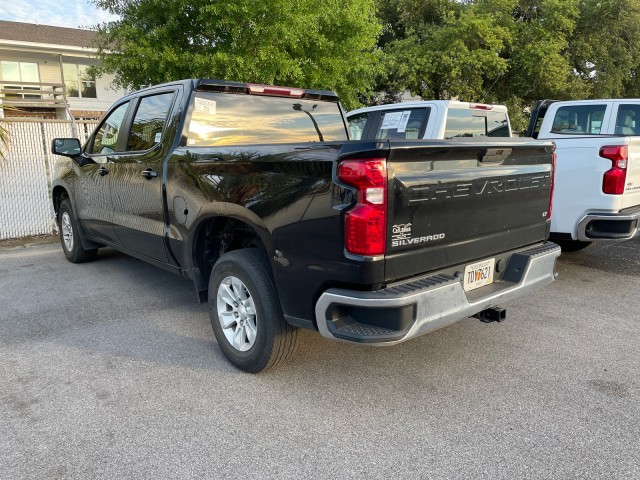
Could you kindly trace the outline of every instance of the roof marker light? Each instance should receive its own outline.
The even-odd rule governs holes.
[[[493,105],[479,104],[469,104],[469,108],[472,109],[487,110],[491,110],[493,109]]]
[[[256,84],[248,84],[249,93],[253,94],[264,95],[284,96],[286,97],[301,98],[305,93],[303,89],[275,86]]]

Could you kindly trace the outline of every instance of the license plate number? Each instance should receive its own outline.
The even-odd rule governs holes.
[[[464,273],[463,287],[465,291],[470,291],[493,283],[494,272],[495,268],[495,258],[488,259],[466,266]]]

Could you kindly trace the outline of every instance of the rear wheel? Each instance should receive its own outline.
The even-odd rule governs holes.
[[[65,199],[61,204],[58,213],[58,222],[62,247],[65,255],[68,260],[73,263],[80,263],[89,261],[95,259],[97,255],[97,249],[86,249],[83,247],[77,222],[74,216],[69,199]]]
[[[241,249],[226,253],[216,262],[211,273],[209,284],[209,309],[212,326],[218,344],[229,361],[242,370],[252,373],[256,373],[282,364],[292,356],[297,346],[297,329],[286,322],[284,318],[266,256],[259,249]]]

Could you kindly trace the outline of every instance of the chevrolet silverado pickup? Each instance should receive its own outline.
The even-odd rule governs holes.
[[[59,224],[62,248],[69,261],[78,263],[93,259],[101,247],[111,247],[191,279],[201,302],[208,301],[213,332],[222,351],[233,364],[246,371],[257,372],[285,362],[296,348],[298,327],[319,331],[325,338],[371,345],[393,345],[475,314],[484,320],[500,320],[505,312],[497,306],[553,281],[559,248],[548,241],[550,200],[553,187],[553,143],[511,139],[436,141],[349,141],[346,119],[334,92],[209,80],[187,80],[151,87],[131,94],[116,102],[83,147],[77,139],[53,139],[52,152],[62,156],[56,163],[52,199]]]
[[[632,239],[640,231],[640,99],[611,99],[607,100],[539,101],[533,112],[527,132],[527,136],[547,141],[552,140],[556,145],[557,164],[551,223],[551,238],[567,251],[575,251],[586,247],[596,240],[620,241]]]

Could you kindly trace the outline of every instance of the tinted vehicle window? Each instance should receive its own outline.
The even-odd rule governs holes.
[[[204,92],[198,92],[194,101],[194,105],[187,142],[188,146],[199,146],[269,144],[347,140],[347,132],[337,103],[289,98]]]
[[[449,109],[447,113],[447,118],[445,126],[444,138],[485,136],[496,137],[510,137],[508,122],[507,113],[488,110],[462,109]]]
[[[615,133],[623,135],[640,135],[640,105],[628,104],[621,104],[619,107],[616,122]]]
[[[348,118],[349,132],[351,140],[361,140],[369,114],[367,113],[362,113]]]
[[[116,152],[117,146],[119,136],[122,129],[125,114],[129,103],[125,102],[114,110],[102,123],[94,138],[91,154],[111,154]]]
[[[420,130],[429,113],[430,108],[421,108],[419,109],[411,109],[387,111],[382,114],[380,121],[380,125],[376,134],[376,139],[387,139],[391,138],[398,139],[418,139]]]
[[[133,121],[127,145],[127,150],[134,151],[142,151],[150,148],[160,142],[167,116],[172,104],[174,93],[172,92],[165,93],[141,98]]]
[[[577,105],[573,106],[560,107],[557,111],[552,124],[551,133],[564,134],[575,134],[579,135],[584,134],[590,134],[597,135],[601,133],[602,122],[606,111],[606,105]]]

